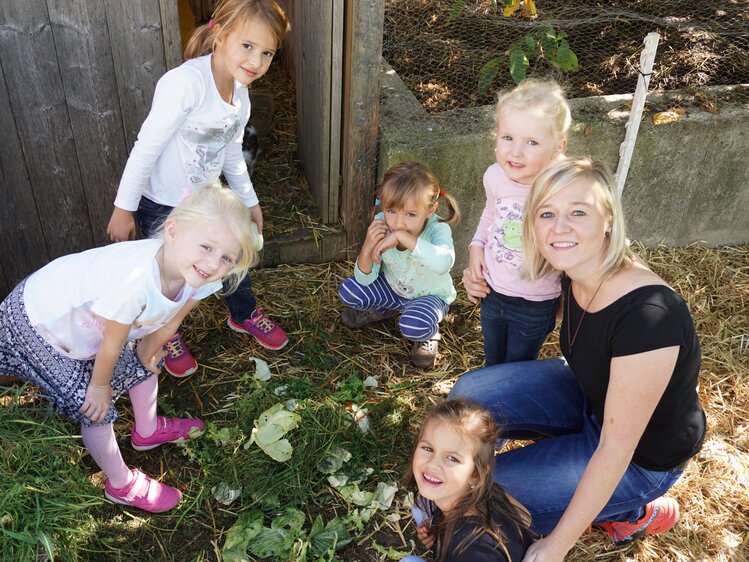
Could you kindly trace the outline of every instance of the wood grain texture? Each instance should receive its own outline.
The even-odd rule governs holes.
[[[183,62],[182,53],[182,42],[180,30],[179,12],[176,0],[159,0],[160,16],[164,49],[166,69],[168,70],[177,67]]]
[[[127,156],[127,148],[119,102],[115,72],[104,7],[100,0],[80,0],[74,3],[64,0],[47,0],[48,7],[76,150],[95,244],[102,245],[109,242],[106,230],[120,178]]]
[[[92,247],[93,239],[68,110],[45,0],[14,0],[0,3],[0,21],[6,22],[0,29],[0,53],[8,95],[40,223],[45,233],[46,248],[50,259],[68,253]]]
[[[334,98],[340,95],[340,47],[333,48],[333,44],[342,40],[341,30],[343,13],[342,0],[295,0],[293,10],[296,24],[292,33],[293,55],[297,96],[298,138],[300,158],[324,222],[335,222],[337,218],[337,186],[339,178],[338,167],[330,168],[337,163],[340,144],[333,145],[340,128],[340,103],[334,104]],[[338,76],[339,80],[333,84],[333,76]],[[338,35],[334,37],[334,31],[338,31]],[[337,90],[335,97],[332,90]]]
[[[379,81],[384,19],[384,0],[357,0],[347,2],[346,33],[346,50],[344,76],[343,127],[341,215],[349,246],[353,248],[362,243],[367,226],[373,201],[376,179],[377,143],[379,120]]]
[[[117,79],[121,111],[123,117],[127,148],[131,149],[137,137],[138,132],[150,109],[156,82],[166,72],[166,66],[162,34],[161,17],[158,2],[143,0],[124,2],[120,0],[104,0],[113,59]]]

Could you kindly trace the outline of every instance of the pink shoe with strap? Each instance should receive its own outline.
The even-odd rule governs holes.
[[[253,336],[259,344],[268,349],[274,350],[278,350],[282,348],[288,343],[289,339],[286,333],[281,328],[265,315],[262,308],[256,307],[250,317],[241,323],[237,323],[230,316],[227,321],[227,324],[232,330]]]
[[[204,425],[201,420],[188,418],[167,418],[163,416],[157,416],[157,429],[153,434],[147,437],[142,437],[137,431],[134,425],[131,431],[131,444],[134,449],[140,451],[150,450],[166,443],[176,443],[198,438],[204,433]]]
[[[192,374],[197,370],[198,366],[197,362],[192,355],[185,341],[180,332],[177,332],[173,337],[164,344],[164,349],[167,353],[165,359],[165,369],[173,376],[179,378],[183,378]]]
[[[133,507],[154,513],[158,513],[170,510],[178,504],[181,499],[181,493],[178,489],[164,484],[149,476],[137,469],[132,469],[133,479],[128,485],[118,489],[111,486],[108,478],[105,484],[105,497],[112,502]]]

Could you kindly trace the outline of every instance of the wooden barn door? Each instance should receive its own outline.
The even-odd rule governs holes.
[[[177,8],[174,0],[75,0],[0,0],[0,214],[0,299],[22,278],[56,257],[107,243],[106,230],[121,172],[140,126],[149,109],[156,81],[167,69],[181,62]]]
[[[344,0],[286,0],[285,7],[293,22],[293,29],[290,37],[296,87],[298,143],[300,158],[320,211],[323,222],[332,223],[338,221],[341,142],[342,75]]]

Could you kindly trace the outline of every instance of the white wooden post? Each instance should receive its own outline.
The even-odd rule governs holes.
[[[616,172],[616,180],[617,190],[620,196],[622,195],[635,145],[644,106],[648,91],[650,77],[660,36],[657,32],[651,32],[644,38],[644,48],[641,55],[639,68],[640,72],[633,100],[629,119],[625,126],[626,131],[624,140],[620,146],[620,157]]]

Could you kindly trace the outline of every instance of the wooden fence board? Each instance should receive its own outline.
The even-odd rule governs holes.
[[[109,243],[106,230],[124,163],[127,157],[127,151],[115,77],[115,73],[104,8],[100,0],[82,0],[72,3],[67,0],[47,0],[62,78],[69,112],[94,239],[97,245]]]
[[[0,64],[0,121],[5,129],[0,137],[0,267],[2,274],[0,281],[0,298],[4,298],[8,291],[25,276],[48,262],[49,258],[26,167],[6,86],[6,82],[2,64]]]
[[[150,109],[156,82],[166,69],[160,10],[158,2],[124,2],[120,0],[104,0],[115,68],[120,96],[120,105],[124,123],[127,147],[131,150],[141,125]]]
[[[163,40],[166,65],[167,70],[177,67],[183,62],[182,53],[182,41],[180,33],[180,25],[178,8],[176,0],[159,0],[161,26],[163,30]]]
[[[301,160],[324,222],[333,222],[337,220],[337,184],[339,177],[339,169],[330,167],[337,162],[338,155],[331,156],[332,152],[339,153],[341,145],[331,145],[335,138],[332,131],[340,129],[340,103],[333,107],[333,90],[340,92],[340,59],[333,58],[333,43],[342,41],[340,35],[333,37],[333,29],[341,30],[342,22],[333,20],[343,17],[342,0],[301,0],[294,2],[295,29],[292,33],[296,89],[297,93],[298,143]],[[335,84],[331,81],[334,76],[339,77]],[[314,34],[302,31],[314,29]],[[336,197],[330,197],[332,190]],[[337,68],[333,68],[334,63],[338,64]]]
[[[372,205],[376,178],[377,142],[379,122],[379,81],[384,19],[384,2],[380,0],[356,0],[347,2],[346,51],[343,89],[346,93],[343,104],[343,144],[341,214],[349,246],[357,246],[362,242],[369,222],[368,218]]]
[[[93,243],[92,232],[81,184],[81,178],[58,64],[55,55],[55,48],[45,0],[28,0],[24,2],[0,2],[0,21],[6,22],[0,31],[0,50],[8,93],[35,198],[37,211],[46,234],[46,243],[50,258],[91,247]]]

